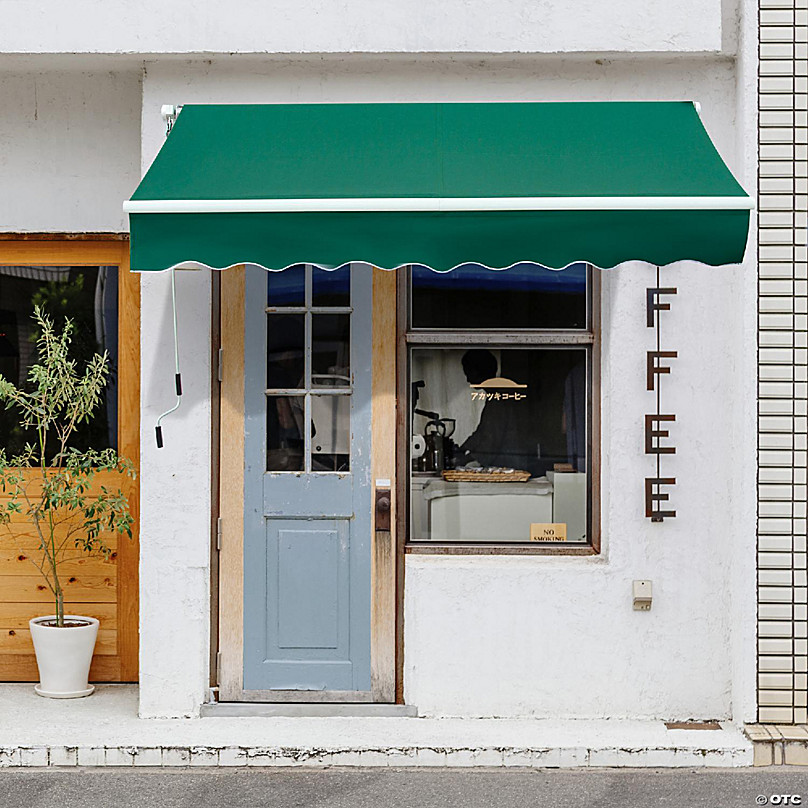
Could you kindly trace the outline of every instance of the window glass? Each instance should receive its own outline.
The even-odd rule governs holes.
[[[305,387],[305,314],[270,314],[267,318],[267,389],[300,389]]]
[[[107,351],[109,358],[110,376],[101,404],[92,420],[79,426],[70,444],[77,449],[117,448],[118,268],[113,266],[80,267],[0,266],[0,374],[19,387],[27,388],[30,367],[37,361],[36,345],[37,329],[31,316],[37,304],[54,319],[57,329],[61,329],[67,316],[75,323],[71,354],[81,369],[94,353]],[[0,445],[10,454],[18,453],[28,441],[33,442],[36,436],[18,426],[16,410],[0,410]]]
[[[286,312],[282,310],[267,312],[267,471],[317,473],[348,472],[350,468],[351,365],[350,360],[351,313],[342,309],[350,307],[350,266],[329,272],[309,265],[300,265],[269,276],[268,285],[270,303],[299,306],[302,311]]]
[[[350,386],[350,314],[312,314],[312,387]]]
[[[304,469],[304,396],[267,396],[267,471],[300,471]]]
[[[345,472],[349,471],[350,442],[350,416],[351,400],[349,395],[311,395],[312,471],[322,471]]]
[[[471,345],[467,348],[414,347],[411,352],[410,372],[411,394],[411,496],[411,541],[476,542],[587,541],[587,349],[583,347],[545,347],[491,348]]]
[[[477,264],[467,264],[448,272],[437,272],[422,266],[412,267],[411,294],[411,327],[415,329],[447,329],[451,330],[480,329],[581,329],[587,328],[587,264],[572,264],[564,270],[551,270],[535,264],[523,263],[504,270],[492,270]]]
[[[312,305],[316,307],[346,307],[350,305],[350,264],[333,270],[324,270],[318,267],[314,267],[312,273]]]
[[[267,271],[267,305],[271,307],[301,307],[305,305],[305,265],[294,265],[282,271]]]

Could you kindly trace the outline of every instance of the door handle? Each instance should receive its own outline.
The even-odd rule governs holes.
[[[384,489],[376,489],[375,496],[375,532],[389,532],[391,529],[391,490],[382,488]]]

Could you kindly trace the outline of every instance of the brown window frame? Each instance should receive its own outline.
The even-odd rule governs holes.
[[[397,527],[403,552],[409,554],[436,555],[506,555],[587,556],[598,555],[601,550],[601,483],[600,379],[601,367],[601,288],[599,270],[589,265],[587,271],[587,327],[583,329],[551,330],[531,329],[499,330],[447,330],[410,328],[410,269],[399,270],[397,288],[397,368],[398,372],[397,499],[402,505],[397,511]],[[590,368],[589,387],[589,454],[590,483],[588,523],[590,540],[585,544],[572,545],[526,544],[411,542],[409,536],[410,493],[409,478],[409,426],[407,417],[409,396],[409,366],[412,347],[457,347],[469,345],[488,346],[498,348],[520,346],[543,347],[578,346],[587,348]]]

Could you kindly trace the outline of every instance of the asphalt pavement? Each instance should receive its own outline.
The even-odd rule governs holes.
[[[588,770],[396,769],[44,769],[0,769],[0,807],[11,808],[200,808],[210,806],[232,808],[516,808],[587,806],[593,808],[747,808],[763,805],[808,805],[808,770],[789,766],[762,769],[704,770],[642,770],[592,769]]]

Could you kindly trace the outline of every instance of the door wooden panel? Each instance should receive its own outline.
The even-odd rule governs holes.
[[[320,522],[300,523],[294,528],[291,520],[278,521],[268,520],[268,544],[270,553],[275,555],[274,564],[268,566],[268,573],[274,570],[277,574],[268,578],[267,587],[276,605],[277,621],[276,645],[280,649],[338,649],[345,641],[344,601],[344,587],[340,586],[340,568],[344,566],[348,548],[345,539],[345,526],[337,523]],[[317,597],[300,603],[299,595],[307,586],[317,592]]]
[[[265,645],[261,652],[264,671],[258,674],[275,683],[278,689],[293,690],[303,686],[316,691],[354,689],[350,643],[349,538],[350,532],[348,520],[271,520],[267,521],[266,608],[261,609],[265,633]]]
[[[98,617],[100,623],[99,636],[90,675],[91,681],[124,682],[138,681],[138,531],[139,491],[137,479],[121,481],[118,475],[98,475],[97,484],[122,485],[128,496],[134,520],[133,539],[111,535],[106,537],[106,544],[113,551],[109,558],[87,556],[78,552],[63,567],[66,612]],[[57,237],[30,237],[0,238],[0,265],[69,266],[118,266],[118,353],[118,443],[120,453],[131,460],[139,471],[140,307],[139,276],[128,272],[128,242],[117,237],[61,240]],[[51,595],[29,558],[34,554],[37,544],[25,522],[15,524],[16,536],[0,535],[0,681],[38,681],[37,668],[27,625],[30,618],[53,612]]]

